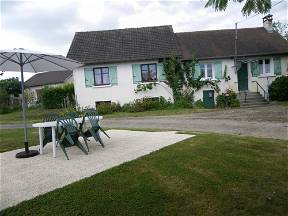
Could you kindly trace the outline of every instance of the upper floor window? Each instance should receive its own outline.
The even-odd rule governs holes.
[[[214,75],[213,66],[212,68],[212,63],[210,63],[202,64],[204,63],[200,64],[200,70],[202,78],[207,79],[214,79],[215,76]]]
[[[109,68],[107,67],[98,67],[100,68],[95,68],[93,69],[94,73],[94,84],[95,86],[104,85],[108,85],[110,84],[109,75]]]
[[[270,74],[270,59],[260,59],[262,60],[258,60],[258,62],[259,74],[262,75],[266,74]]]
[[[141,78],[142,82],[149,82],[156,81],[157,79],[157,69],[156,64],[142,64],[141,67]]]

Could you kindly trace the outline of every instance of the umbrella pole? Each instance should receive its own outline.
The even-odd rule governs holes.
[[[21,83],[22,101],[22,114],[24,126],[24,141],[25,151],[17,153],[16,156],[16,158],[26,158],[35,156],[39,154],[40,153],[36,150],[29,150],[28,142],[27,129],[26,111],[25,97],[24,92],[24,77],[23,66],[24,66],[22,58],[22,53],[20,53],[20,60],[21,78]]]

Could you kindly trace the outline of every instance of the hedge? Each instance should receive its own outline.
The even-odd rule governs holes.
[[[73,84],[65,84],[65,85],[54,87],[44,87],[42,91],[42,95],[41,100],[43,107],[49,109],[61,108],[75,105],[75,101],[74,86]]]

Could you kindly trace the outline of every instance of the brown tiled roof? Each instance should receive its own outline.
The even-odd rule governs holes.
[[[156,59],[175,55],[180,55],[179,48],[178,48],[176,36],[173,31],[172,26],[157,26],[155,27],[150,27],[134,28],[111,30],[101,31],[79,32],[75,33],[75,35],[67,55],[67,57],[87,64],[92,63],[123,62],[127,61],[146,60]]]
[[[176,33],[182,53],[183,59],[190,59],[193,54],[197,56],[198,58],[203,59],[213,58],[230,57],[234,56],[234,47],[235,29],[229,29],[225,30],[200,31],[192,32]],[[288,54],[288,42],[284,39],[278,34],[274,32],[269,34],[262,26],[258,28],[248,28],[238,29],[238,40],[237,44],[239,57],[240,56],[267,55],[272,54]]]
[[[72,71],[67,70],[69,71],[54,71],[41,73],[37,73],[25,82],[25,87],[29,87],[42,86],[51,84],[55,84],[62,83],[68,78],[72,75]]]

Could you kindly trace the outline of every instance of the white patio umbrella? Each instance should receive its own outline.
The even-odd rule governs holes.
[[[28,50],[21,48],[17,49],[9,50],[0,50],[0,71],[17,71],[21,72],[21,78],[22,100],[22,111],[24,127],[24,141],[25,151],[16,154],[16,158],[23,158],[32,157],[37,155],[40,153],[36,150],[29,150],[27,132],[26,109],[24,93],[24,78],[23,72],[31,72],[38,73],[36,72],[55,71],[71,70],[82,65],[78,62],[60,55],[55,55],[47,53],[39,52]]]

